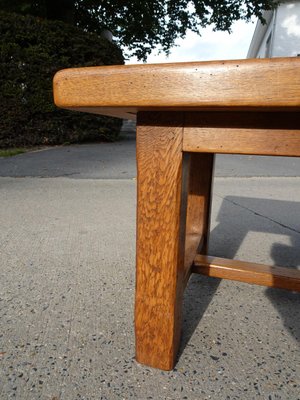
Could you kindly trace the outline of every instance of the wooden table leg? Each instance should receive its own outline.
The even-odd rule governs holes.
[[[138,362],[160,369],[169,370],[173,368],[180,340],[182,295],[183,295],[185,218],[186,212],[182,194],[183,186],[182,117],[181,113],[140,112],[137,118],[137,156],[138,178],[137,233],[136,297],[135,310],[136,357]]]
[[[213,174],[214,166],[214,154],[210,153],[192,153],[191,155],[188,199],[187,220],[187,234],[197,234],[202,237],[202,253],[206,254],[208,250],[209,235],[210,227],[210,219],[212,195]]]
[[[188,281],[191,271],[191,267],[195,257],[199,252],[202,254],[207,254],[210,229],[210,218],[212,194],[213,175],[214,163],[214,154],[210,153],[191,153],[189,163],[188,195],[187,204],[186,234],[185,255],[185,281]]]

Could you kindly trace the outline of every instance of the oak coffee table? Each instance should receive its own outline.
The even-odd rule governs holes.
[[[137,120],[137,239],[135,315],[136,359],[141,363],[165,370],[173,369],[180,340],[182,298],[191,273],[198,273],[215,277],[292,290],[300,292],[300,271],[283,267],[269,266],[214,257],[208,254],[208,246],[214,155],[220,153],[280,156],[300,156],[300,58],[279,58],[275,59],[254,59],[233,61],[201,62],[150,65],[109,66],[59,70],[54,79],[54,98],[57,106],[73,110]]]

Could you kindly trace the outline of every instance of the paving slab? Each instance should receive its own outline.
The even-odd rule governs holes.
[[[51,400],[96,399],[165,399],[296,400],[300,398],[300,355],[299,348],[300,326],[300,296],[296,293],[199,276],[192,277],[185,295],[182,343],[176,369],[168,373],[141,366],[134,361],[134,342],[133,317],[135,266],[135,226],[136,182],[134,178],[119,179],[22,178],[1,177],[0,182],[0,399],[47,399]],[[256,178],[225,177],[215,179],[210,254],[273,264],[278,262],[296,269],[300,267],[300,181],[300,177]]]

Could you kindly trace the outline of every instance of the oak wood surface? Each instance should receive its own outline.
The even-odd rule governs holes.
[[[137,184],[137,246],[136,279],[135,321],[136,343],[136,359],[141,363],[154,367],[166,370],[172,369],[174,364],[180,337],[181,307],[183,291],[184,257],[185,210],[182,195],[183,156],[182,147],[182,116],[165,113],[142,113],[138,116],[137,139],[137,167],[138,173]]]
[[[54,78],[54,98],[56,106],[82,111],[90,108],[93,112],[124,117],[124,113],[133,119],[136,112],[142,110],[228,110],[295,109],[300,109],[300,58],[289,58],[258,59],[200,62],[165,64],[153,64],[118,66],[106,66],[70,69],[59,71]]]
[[[54,79],[54,98],[57,106],[74,110],[132,119],[137,118],[137,162],[138,178],[136,288],[135,312],[136,360],[150,366],[166,370],[173,369],[180,338],[182,296],[190,272],[251,283],[300,291],[300,275],[294,270],[195,254],[197,250],[206,253],[208,237],[214,153],[229,153],[300,156],[300,58],[291,58],[242,60],[148,65],[112,66],[71,69],[58,72]],[[191,152],[189,178],[185,179],[187,152]]]
[[[189,113],[187,112],[185,116],[185,123],[183,145],[183,150],[189,152],[204,152],[266,155],[289,156],[300,156],[300,112],[259,112],[255,113],[243,112],[235,112],[229,113],[223,112]]]
[[[300,271],[290,268],[270,266],[254,263],[208,256],[202,255],[197,255],[194,261],[193,272],[198,273],[212,277],[234,280],[260,285],[298,291],[300,291]]]
[[[190,155],[189,164],[188,194],[187,201],[186,232],[185,261],[185,281],[187,281],[190,273],[190,268],[197,253],[200,252],[206,255],[208,244],[210,225],[210,217],[212,193],[214,158],[214,154],[203,154],[195,153]]]

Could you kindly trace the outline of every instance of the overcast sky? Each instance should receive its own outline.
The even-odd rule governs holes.
[[[203,29],[201,37],[191,32],[188,33],[185,39],[177,41],[178,46],[173,48],[168,58],[163,54],[158,55],[154,51],[148,58],[147,63],[179,62],[190,61],[219,60],[232,59],[241,59],[246,57],[254,30],[257,23],[246,23],[242,21],[239,21],[233,25],[231,34],[224,32],[213,32],[212,28]],[[138,63],[136,59],[132,58],[125,63],[128,64]]]

